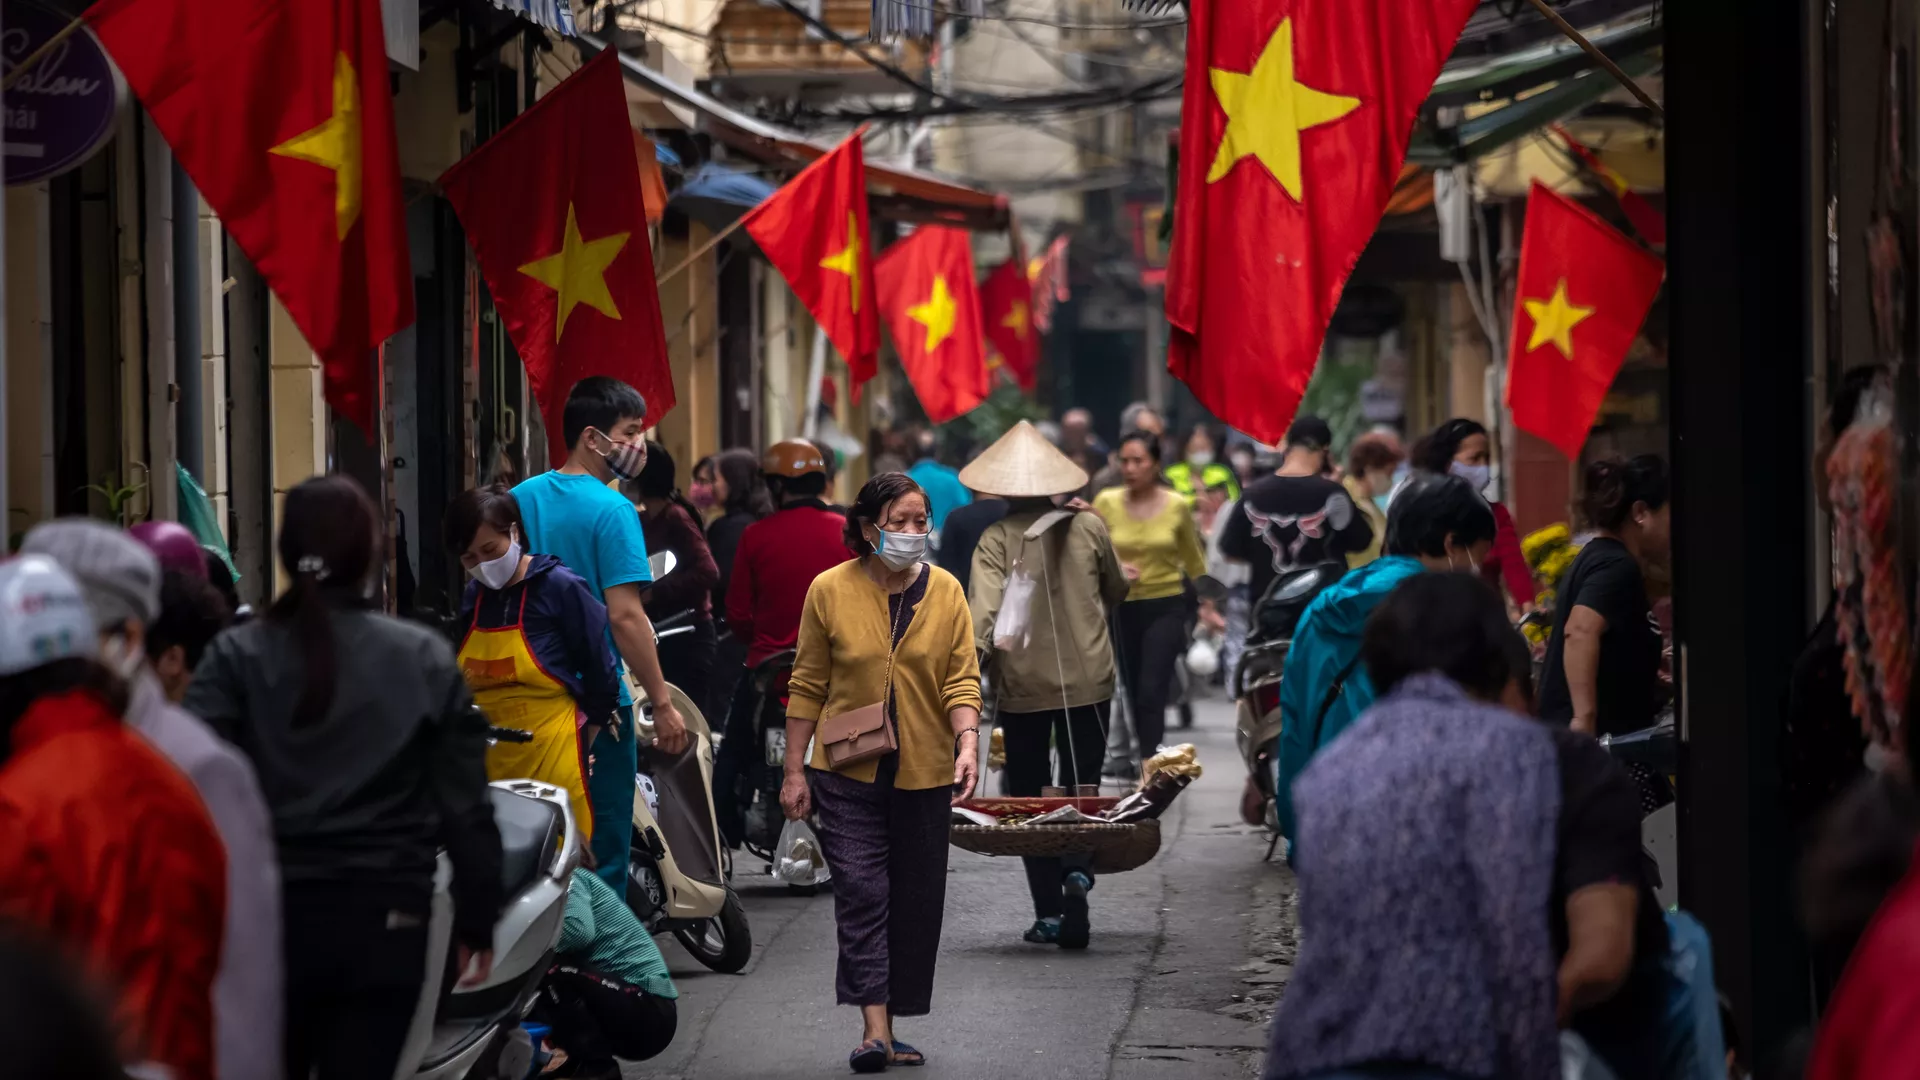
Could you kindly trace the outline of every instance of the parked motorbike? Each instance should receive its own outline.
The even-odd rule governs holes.
[[[1283,726],[1279,705],[1281,676],[1298,621],[1314,598],[1346,572],[1344,563],[1322,563],[1280,574],[1255,604],[1250,616],[1247,643],[1230,689],[1236,701],[1236,743],[1248,772],[1242,803],[1242,818],[1267,830],[1270,840],[1266,858],[1271,859],[1281,837],[1275,794],[1278,745]]]
[[[396,1075],[421,1080],[521,1080],[531,1069],[535,1047],[521,1025],[552,962],[561,931],[570,878],[582,847],[565,790],[529,779],[491,783],[491,800],[502,843],[502,867],[507,901],[494,927],[492,971],[478,985],[444,988],[445,979],[461,977],[447,965],[452,936],[451,865],[444,853],[438,859],[429,925],[428,972]],[[529,733],[495,728],[495,739],[523,742],[532,740]]]
[[[1670,908],[1678,903],[1677,871],[1677,801],[1669,803],[1643,816],[1641,831],[1644,851],[1655,867],[1654,893],[1663,907]],[[1615,758],[1625,763],[1644,765],[1669,778],[1677,771],[1677,734],[1673,716],[1670,710],[1655,726],[1616,736],[1602,736],[1599,741]]]
[[[785,710],[788,684],[795,656],[794,650],[784,650],[764,660],[747,674],[754,689],[753,747],[744,760],[736,792],[744,823],[743,847],[772,867],[779,836],[785,820],[779,797],[783,780],[786,745]],[[790,887],[805,894],[815,891],[815,887]]]
[[[700,708],[682,691],[669,683],[672,702],[687,728],[688,746],[675,756],[654,750],[650,703],[636,686],[632,692],[642,716],[634,736],[640,740],[640,761],[628,869],[627,904],[651,934],[670,933],[703,965],[719,973],[739,973],[751,958],[752,933],[740,898],[727,883],[729,874],[711,793],[714,750],[712,733]],[[690,612],[659,620],[655,631],[661,639],[690,628]],[[672,571],[675,561],[670,552],[652,557],[655,581]]]

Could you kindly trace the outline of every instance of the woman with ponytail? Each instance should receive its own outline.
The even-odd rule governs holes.
[[[427,970],[427,933],[437,849],[444,847],[453,863],[454,931],[462,971],[477,982],[490,970],[492,929],[501,901],[501,851],[486,784],[486,729],[448,644],[428,629],[380,614],[367,599],[379,565],[377,513],[363,489],[345,476],[307,479],[286,495],[278,550],[290,587],[262,619],[225,632],[209,646],[184,703],[251,758],[274,819],[284,893],[287,1076],[326,1080],[393,1075]]]
[[[1514,606],[1523,612],[1531,611],[1537,595],[1531,570],[1525,562],[1514,521],[1506,506],[1484,495],[1491,482],[1491,445],[1487,429],[1477,421],[1458,417],[1445,422],[1414,444],[1409,461],[1412,468],[1437,475],[1454,475],[1465,479],[1488,500],[1497,522],[1494,548],[1479,570],[1480,576],[1498,591],[1503,585]]]

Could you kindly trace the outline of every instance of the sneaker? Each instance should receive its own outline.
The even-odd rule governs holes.
[[[1063,885],[1063,913],[1058,932],[1058,944],[1065,949],[1084,949],[1089,945],[1090,931],[1087,896],[1093,883],[1085,873],[1077,870],[1066,873]]]
[[[1036,920],[1023,936],[1024,941],[1035,944],[1058,944],[1061,931],[1061,920],[1057,918],[1045,918]]]

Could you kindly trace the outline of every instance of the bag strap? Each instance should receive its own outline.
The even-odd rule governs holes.
[[[891,694],[891,673],[898,640],[902,636],[899,624],[899,615],[907,610],[906,592],[921,581],[917,577],[914,582],[910,582],[900,593],[900,613],[891,612],[893,593],[883,594],[883,609],[887,610],[889,628],[886,664],[881,701],[884,716],[892,718]],[[923,576],[930,572],[924,565],[920,572]]]
[[[1317,750],[1320,746],[1325,718],[1344,691],[1347,680],[1360,662],[1362,656],[1358,653],[1340,669],[1321,703],[1314,719],[1312,748]]]

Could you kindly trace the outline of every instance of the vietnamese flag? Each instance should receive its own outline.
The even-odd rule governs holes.
[[[1535,181],[1530,194],[1515,296],[1513,332],[1509,350],[1507,401],[1517,427],[1551,442],[1571,460],[1578,457],[1606,394],[1662,285],[1665,264],[1588,210]]]
[[[1396,187],[1417,112],[1478,0],[1191,0],[1173,244],[1168,270],[1169,367],[1219,419],[1267,444],[1281,443],[1314,370],[1326,329],[1349,273],[1373,233]]]
[[[660,313],[639,169],[617,58],[611,50],[601,53],[444,174],[439,182],[460,220],[542,410],[554,462],[566,458],[562,421],[565,401],[574,384],[587,376],[608,375],[633,385],[645,397],[650,427],[676,404]]]
[[[944,423],[977,407],[991,390],[983,353],[980,299],[976,288],[970,237],[966,230],[944,226],[924,226],[886,250],[874,266],[878,297],[906,373],[931,423]]]
[[[1556,124],[1551,129],[1566,145],[1568,149],[1612,194],[1629,222],[1647,243],[1663,247],[1666,242],[1665,216],[1644,198],[1634,191],[1622,175],[1599,158],[1598,154],[1577,140],[1563,127]]]
[[[322,362],[327,403],[372,436],[375,404],[375,348],[414,319],[413,290],[379,0],[98,0],[84,15],[199,191],[272,289]]]
[[[1030,392],[1035,385],[1039,355],[1039,333],[1033,322],[1032,286],[1021,259],[1014,257],[995,268],[980,286],[980,298],[986,338],[1021,388]]]
[[[815,161],[744,217],[741,224],[788,283],[847,363],[857,400],[858,387],[875,375],[880,340],[865,184],[864,155],[858,131],[833,150]]]

